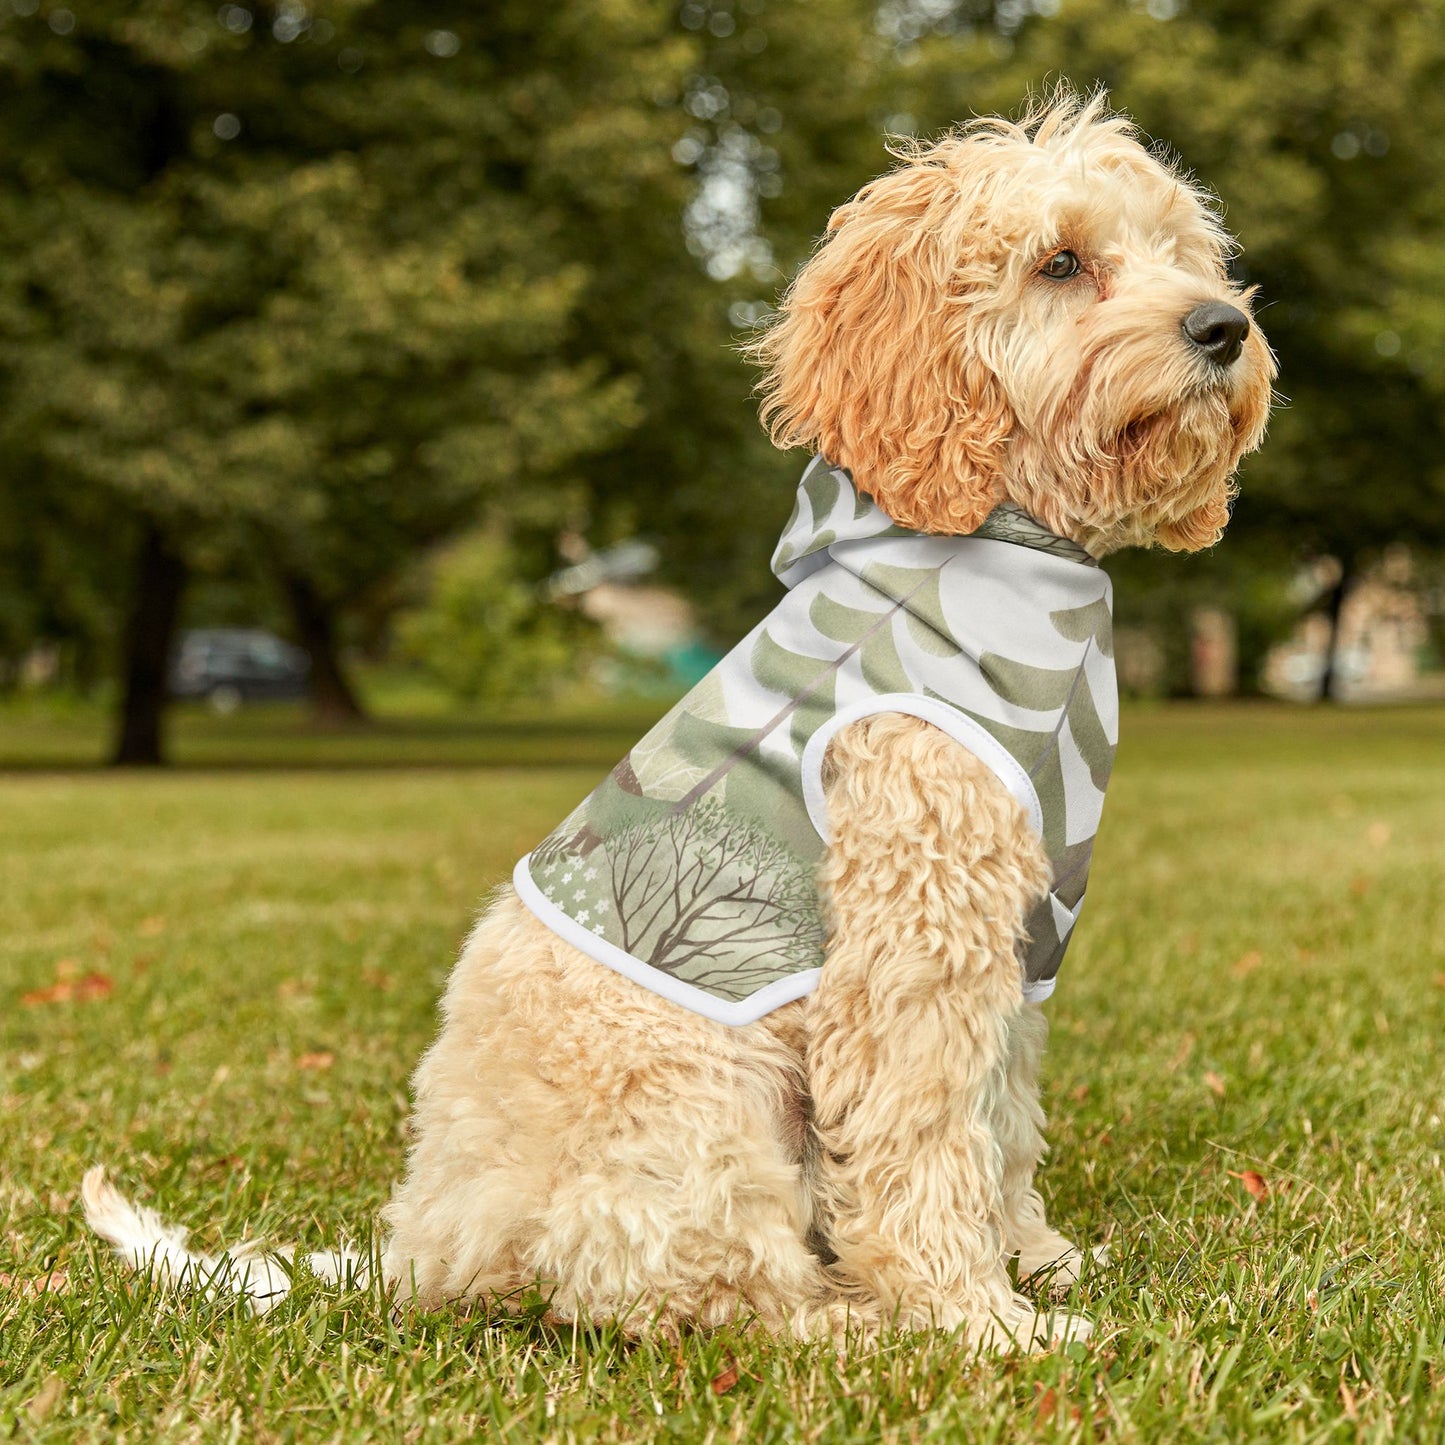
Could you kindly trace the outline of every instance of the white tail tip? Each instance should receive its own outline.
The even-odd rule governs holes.
[[[263,1314],[280,1302],[290,1290],[290,1248],[275,1252],[261,1251],[254,1243],[214,1256],[195,1254],[186,1248],[188,1233],[184,1228],[166,1223],[154,1210],[132,1204],[107,1180],[105,1166],[97,1164],[85,1173],[80,1193],[86,1222],[129,1266],[171,1286],[199,1289],[208,1299],[228,1294],[245,1298],[254,1313]],[[369,1273],[367,1261],[352,1251],[344,1249],[308,1255],[309,1266],[319,1277],[332,1283],[365,1283]]]

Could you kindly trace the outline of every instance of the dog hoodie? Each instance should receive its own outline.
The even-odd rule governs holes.
[[[1112,654],[1111,582],[1089,555],[1010,505],[999,506],[976,532],[965,536],[926,535],[899,527],[854,487],[849,473],[816,457],[803,474],[796,505],[771,564],[788,591],[773,611],[656,725],[547,839],[517,865],[513,882],[522,901],[548,926],[591,957],[671,1000],[721,1023],[744,1025],[816,988],[829,927],[816,879],[829,834],[822,770],[829,740],[848,723],[883,712],[910,714],[944,730],[991,768],[1024,809],[1043,841],[1053,872],[1051,891],[1029,917],[1019,959],[1025,998],[1048,997],[1081,905],[1117,735],[1117,690]]]

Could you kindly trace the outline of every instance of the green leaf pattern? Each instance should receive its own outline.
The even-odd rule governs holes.
[[[999,508],[972,537],[928,537],[899,528],[853,487],[848,474],[816,459],[805,474],[773,567],[791,589],[773,612],[639,742],[624,761],[529,858],[528,875],[547,900],[582,929],[647,966],[730,1004],[824,961],[825,922],[815,880],[824,847],[803,802],[802,759],[809,740],[843,708],[897,695],[941,701],[988,732],[1028,772],[1040,801],[1056,889],[1027,922],[1028,943],[1021,960],[1028,984],[1045,984],[1057,971],[1084,888],[1117,728],[1108,579],[1081,549],[1011,508]]]

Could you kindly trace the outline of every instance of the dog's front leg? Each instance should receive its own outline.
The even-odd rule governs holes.
[[[1048,1224],[1044,1203],[1035,1186],[1035,1172],[1046,1150],[1043,1132],[1045,1120],[1039,1097],[1038,1074],[1049,1030],[1040,1006],[1025,1004],[1011,1025],[1007,1060],[1001,1088],[995,1101],[994,1126],[1003,1158],[1004,1235],[1007,1252],[1018,1257],[1019,1280],[1034,1279],[1061,1293],[1078,1280],[1085,1258],[1079,1249]],[[1096,1260],[1108,1257],[1102,1245],[1092,1252]]]
[[[1048,886],[1048,862],[1019,805],[984,764],[944,733],[911,717],[888,713],[851,725],[833,741],[827,801],[833,837],[821,877],[832,921],[829,953],[810,1008],[809,1075],[818,1145],[818,1200],[838,1276],[866,1313],[876,1310],[907,1327],[962,1326],[981,1344],[1035,1344],[1087,1332],[1085,1321],[1036,1318],[1033,1305],[1014,1294],[1007,1276],[1003,1157],[994,1114],[1006,1076],[1010,1029],[1023,1004],[1016,948],[1027,912]]]

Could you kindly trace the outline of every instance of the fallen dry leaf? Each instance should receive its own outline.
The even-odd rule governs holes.
[[[1037,1396],[1035,1414],[1035,1424],[1040,1425],[1052,1423],[1055,1417],[1057,1409],[1057,1395],[1053,1387],[1041,1389]]]
[[[1240,1172],[1228,1171],[1229,1176],[1239,1180],[1247,1192],[1256,1200],[1263,1200],[1269,1192],[1268,1182],[1255,1170],[1245,1170]]]
[[[732,1390],[739,1381],[739,1369],[735,1359],[729,1355],[727,1367],[711,1380],[711,1389],[714,1394],[720,1396]]]
[[[1445,972],[1435,974],[1433,981],[1434,986],[1438,988],[1445,989]]]
[[[1264,960],[1262,952],[1258,950],[1249,950],[1234,963],[1232,971],[1237,977],[1243,977],[1260,967]]]
[[[1086,1083],[1082,1083],[1073,1089],[1069,1095],[1073,1101],[1083,1103],[1087,1098],[1090,1091],[1090,1086]]]
[[[1356,875],[1349,884],[1349,891],[1353,897],[1362,898],[1369,893],[1373,885],[1372,880],[1364,875]]]
[[[61,1294],[69,1292],[70,1284],[67,1271],[63,1267],[46,1275],[35,1277],[26,1277],[0,1271],[0,1290],[13,1289],[26,1298],[35,1298],[47,1294]]]
[[[34,1006],[75,1001],[90,1001],[108,996],[114,989],[113,980],[107,975],[93,972],[80,977],[62,978],[52,985],[21,995],[21,1005]]]
[[[71,984],[62,981],[51,986],[22,994],[20,1002],[24,1006],[31,1007],[46,1004],[65,1001],[71,997],[73,990]]]
[[[315,1051],[298,1056],[295,1062],[296,1069],[305,1070],[321,1071],[331,1068],[334,1062],[334,1053],[327,1051]]]
[[[1374,848],[1383,848],[1390,840],[1393,831],[1388,823],[1381,821],[1370,824],[1366,831],[1366,839]]]
[[[1210,1091],[1220,1098],[1226,1097],[1226,1083],[1222,1076],[1213,1070],[1204,1072],[1203,1081]]]
[[[361,977],[362,982],[368,986],[382,992],[389,992],[394,987],[394,980],[390,974],[380,969],[371,968],[363,970]]]
[[[141,921],[138,926],[137,931],[142,937],[157,937],[165,931],[167,924],[166,919],[162,916],[151,916]]]

